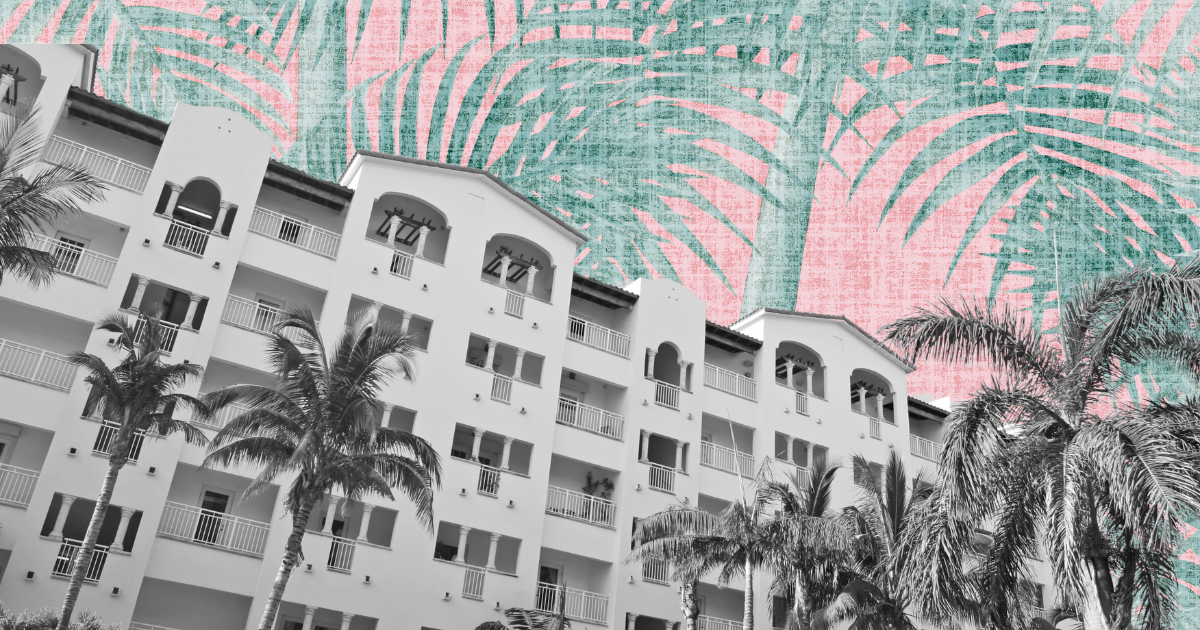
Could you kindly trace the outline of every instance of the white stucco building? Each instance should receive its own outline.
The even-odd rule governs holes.
[[[111,185],[106,200],[55,227],[39,241],[57,254],[64,275],[38,292],[10,278],[0,288],[0,600],[12,608],[58,606],[75,541],[82,537],[106,466],[109,429],[81,416],[87,386],[61,356],[78,349],[111,357],[110,336],[91,329],[102,313],[160,307],[177,327],[170,358],[206,366],[200,393],[243,382],[270,384],[261,352],[279,307],[301,304],[316,313],[328,338],[336,335],[354,309],[370,308],[421,338],[416,380],[399,380],[383,390],[383,424],[408,429],[430,441],[444,459],[444,482],[435,504],[435,532],[419,527],[407,501],[345,504],[336,496],[314,512],[301,569],[292,576],[281,612],[280,629],[465,629],[500,618],[502,608],[549,606],[565,584],[566,608],[576,627],[657,630],[681,620],[676,587],[665,582],[665,567],[626,563],[634,520],[678,502],[716,511],[739,496],[739,472],[749,476],[767,459],[782,473],[823,457],[847,463],[855,451],[880,464],[894,448],[912,470],[933,470],[943,411],[907,396],[906,376],[913,368],[852,322],[836,316],[762,310],[727,328],[707,322],[702,301],[672,281],[641,280],[619,289],[573,274],[573,259],[587,237],[484,171],[360,152],[337,183],[317,180],[272,160],[271,140],[243,118],[226,110],[180,105],[169,124],[141,116],[90,92],[93,52],[76,46],[0,46],[0,71],[24,80],[0,80],[6,109],[35,103],[42,113],[48,161],[81,160]],[[204,451],[177,438],[144,440],[119,481],[79,605],[137,630],[240,630],[256,626],[281,558],[289,526],[278,491],[241,501],[254,471],[201,468]],[[721,589],[710,579],[701,585],[705,630],[729,630],[742,613],[740,584]],[[609,500],[583,493],[587,475],[612,482]],[[843,505],[856,498],[851,470],[843,470],[837,491]],[[771,624],[772,605],[759,601],[761,628]]]

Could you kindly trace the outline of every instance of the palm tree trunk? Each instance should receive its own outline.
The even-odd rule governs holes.
[[[681,592],[681,609],[685,617],[685,624],[686,630],[696,630],[696,626],[698,613],[698,602],[696,592],[698,588],[698,579],[684,581]]]
[[[793,610],[797,625],[799,630],[808,630],[810,624],[807,597],[807,591],[804,584],[803,576],[797,575],[795,582],[795,586]]]
[[[285,552],[259,625],[259,630],[272,630],[274,626],[284,591],[290,578],[291,572],[299,561],[302,549],[301,545],[310,515],[315,501],[305,499],[302,503],[298,511],[293,514],[293,527],[286,544]]]
[[[68,587],[59,616],[57,630],[67,630],[76,605],[82,583],[90,566],[99,533],[106,515],[120,470],[127,461],[127,455],[130,443],[123,430],[110,449],[109,466],[86,533],[80,548],[76,553]],[[114,458],[110,453],[118,453],[123,455]]]
[[[753,606],[754,602],[753,575],[754,564],[748,554],[745,563],[745,573],[746,587],[744,593],[743,630],[754,630],[754,619]]]

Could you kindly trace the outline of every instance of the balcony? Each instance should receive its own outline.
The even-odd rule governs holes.
[[[615,529],[616,506],[613,501],[554,486],[549,486],[546,513]]]
[[[519,318],[523,318],[525,302],[525,294],[508,289],[505,301],[505,314]]]
[[[165,506],[157,534],[161,536],[236,553],[240,553],[262,558],[269,530],[269,524],[230,515],[189,505],[168,501]]]
[[[469,566],[465,568],[462,596],[465,598],[477,600],[482,600],[484,584],[486,574],[485,570],[475,567]]]
[[[643,581],[664,585],[669,583],[670,572],[669,563],[664,560],[642,560],[642,577]]]
[[[67,362],[66,356],[0,338],[0,374],[9,377],[64,391],[69,391],[76,374],[76,366]]]
[[[556,418],[556,422],[618,440],[623,440],[624,418],[620,415],[566,398],[560,398]]]
[[[202,257],[206,249],[211,232],[174,218],[168,229],[164,242],[164,246],[197,257]]]
[[[31,236],[29,247],[39,251],[51,253],[55,260],[55,268],[58,273],[103,286],[107,288],[117,263],[117,259],[63,240],[54,240],[44,235],[35,234]]]
[[[630,357],[631,340],[629,336],[593,323],[578,317],[570,316],[569,321],[567,339],[608,352],[627,359]]]
[[[249,231],[304,249],[328,258],[336,258],[340,243],[340,235],[261,207],[255,207],[249,226]]]
[[[797,391],[795,394],[795,412],[803,415],[809,415],[809,396],[806,392]]]
[[[483,495],[493,497],[497,497],[500,483],[500,470],[491,466],[480,464],[477,486],[477,492]]]
[[[701,443],[700,464],[746,477],[754,477],[754,459],[751,455],[705,441]]]
[[[537,586],[535,606],[535,610],[548,613],[557,613],[561,604],[565,617],[584,622],[607,625],[607,614],[609,598],[605,595],[543,582],[539,582]]]
[[[327,561],[327,567],[329,570],[343,573],[350,573],[352,564],[356,541],[351,539],[336,536],[332,536],[330,552]]]
[[[697,630],[742,630],[744,624],[740,621],[735,621],[702,615],[697,616]]]
[[[502,402],[509,403],[511,399],[513,381],[512,377],[497,373],[494,373],[491,389],[491,399]]]
[[[225,323],[265,335],[272,335],[286,315],[282,309],[234,295],[230,295],[226,302],[221,321]],[[298,340],[300,333],[294,329],[289,328],[283,331],[284,335],[294,341]],[[320,321],[315,322],[319,327]]]
[[[113,422],[101,420],[98,416],[83,417],[87,420],[100,423],[101,427],[93,445],[93,455],[108,458],[118,434],[120,426]],[[146,435],[145,431],[138,431],[134,436],[130,444],[128,459],[128,464],[136,464],[143,446]]]
[[[650,379],[655,382],[655,403],[675,410],[679,410],[680,396],[680,388],[675,385],[654,379]]]
[[[232,403],[220,409],[211,417],[205,420],[193,420],[193,423],[208,428],[219,430],[223,428],[231,421],[235,418],[251,410],[251,406],[240,403]]]
[[[169,355],[174,349],[180,328],[180,324],[169,322],[164,320],[160,320],[160,325],[163,329],[162,350]],[[134,330],[135,342],[140,343],[143,339],[143,332],[145,329],[147,319],[145,315],[139,315]]]
[[[143,192],[151,173],[150,169],[59,136],[53,136],[48,142],[43,160],[52,164],[74,164],[86,169],[94,176],[108,183],[139,193]]]
[[[651,462],[648,464],[650,468],[649,473],[649,487],[652,489],[673,494],[675,484],[676,470],[672,468]]]
[[[406,279],[410,279],[415,258],[413,255],[399,250],[393,250],[392,258],[390,263],[389,270],[391,274]]]
[[[82,541],[70,539],[63,539],[61,543],[51,571],[54,577],[70,579],[74,570],[76,557],[82,547]],[[84,577],[84,581],[93,584],[98,583],[107,560],[109,546],[96,544],[89,565]]]
[[[940,464],[942,455],[942,445],[936,442],[910,434],[910,450],[913,455]]]
[[[881,423],[879,419],[871,417],[868,417],[870,437],[877,440],[881,440]]]
[[[704,385],[749,400],[756,400],[756,382],[752,379],[717,366],[706,363]]]
[[[5,464],[0,464],[0,503],[23,507],[27,507],[31,499],[33,491],[40,473],[36,471],[17,467]]]

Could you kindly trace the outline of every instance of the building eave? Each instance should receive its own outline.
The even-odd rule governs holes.
[[[729,328],[706,320],[705,336],[707,344],[734,353],[746,353],[755,354],[763,345],[761,341]]]
[[[99,96],[89,91],[72,86],[69,91],[67,103],[69,114],[85,121],[93,123],[158,146],[163,144],[169,124]]]
[[[902,367],[908,373],[915,371],[916,366],[890,348],[877,338],[848,318],[843,315],[835,315],[787,310],[767,307],[759,309],[742,318],[733,324],[735,326],[752,318],[761,313],[837,321],[850,330],[856,333],[876,347],[883,350],[888,358]]]
[[[582,275],[576,272],[573,276],[572,289],[572,296],[601,305],[607,308],[614,309],[623,308],[631,310],[638,300],[639,296],[623,289]]]
[[[908,404],[910,415],[914,410],[923,415],[927,416],[932,420],[943,422],[948,417],[949,412],[939,407],[910,396],[908,398]]]
[[[353,197],[354,191],[337,183],[312,177],[303,171],[271,159],[268,164],[264,177],[264,184],[274,187],[296,197],[322,205],[340,212],[348,206]]]

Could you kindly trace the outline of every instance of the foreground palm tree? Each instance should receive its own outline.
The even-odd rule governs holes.
[[[1175,617],[1173,551],[1190,514],[1200,513],[1200,401],[1178,394],[1200,375],[1200,342],[1193,327],[1200,298],[1200,261],[1155,274],[1141,267],[1096,279],[1071,288],[1060,297],[1059,328],[1047,335],[1018,313],[981,304],[942,302],[886,326],[886,338],[906,350],[910,359],[989,364],[998,375],[950,414],[945,431],[939,512],[921,543],[923,571],[913,572],[907,591],[925,618],[938,622],[960,614],[966,601],[980,600],[982,622],[1001,627],[1022,622],[1021,580],[1041,541],[1064,605],[1078,610],[1087,629],[1131,628],[1137,615],[1146,628],[1171,628]],[[988,521],[995,532],[975,592],[951,577],[960,571],[971,531]]]
[[[57,220],[79,212],[81,204],[89,204],[103,200],[104,185],[83,168],[72,165],[46,166],[29,178],[22,175],[38,162],[43,150],[42,131],[33,112],[18,115],[0,114],[0,283],[8,273],[27,282],[35,288],[51,281],[56,269],[56,254],[29,246],[34,235],[51,228]]]
[[[377,399],[381,388],[397,374],[414,375],[412,338],[389,326],[379,325],[366,310],[356,313],[333,347],[327,349],[311,312],[303,309],[289,309],[266,345],[267,359],[278,381],[277,389],[253,385],[235,385],[205,396],[205,403],[215,410],[239,400],[252,408],[228,422],[216,436],[204,464],[219,466],[247,464],[263,468],[247,490],[247,496],[255,496],[281,475],[292,476],[284,506],[292,516],[292,528],[275,582],[260,621],[260,630],[272,630],[290,574],[302,555],[302,542],[311,511],[322,498],[338,489],[349,502],[371,494],[394,500],[392,488],[399,488],[415,505],[417,519],[432,532],[434,486],[440,487],[441,465],[435,450],[424,440],[400,429],[375,426],[375,415],[380,406]]]
[[[114,432],[108,440],[108,469],[83,541],[75,555],[67,591],[58,620],[58,630],[67,630],[85,576],[121,469],[128,463],[134,440],[141,436],[163,437],[180,432],[190,444],[205,445],[207,437],[187,421],[173,418],[175,410],[189,411],[195,416],[208,417],[208,410],[197,398],[177,392],[203,373],[201,365],[184,362],[173,364],[163,363],[166,329],[155,312],[145,317],[130,321],[130,316],[123,313],[110,314],[96,323],[96,329],[116,334],[115,349],[125,354],[116,366],[109,367],[103,358],[83,352],[74,352],[67,360],[89,372],[83,381],[90,387],[82,415],[99,419]]]

